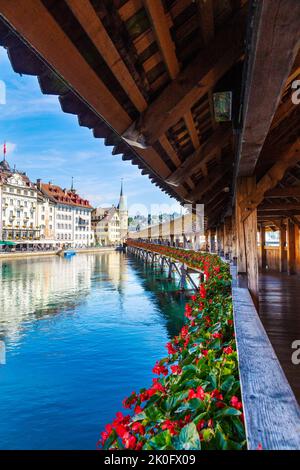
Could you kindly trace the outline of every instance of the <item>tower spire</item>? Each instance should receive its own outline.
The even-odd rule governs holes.
[[[121,178],[121,183],[120,196],[118,205],[118,209],[121,211],[125,211],[127,210],[126,206],[126,202],[125,197],[123,193],[123,178]]]

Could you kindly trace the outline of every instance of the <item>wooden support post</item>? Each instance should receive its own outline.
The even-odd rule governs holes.
[[[217,237],[217,252],[220,256],[222,254],[223,248],[223,227],[221,223],[220,226],[219,224],[216,231]]]
[[[228,216],[224,218],[224,255],[226,259],[231,259],[232,251],[232,220],[231,216]]]
[[[216,242],[215,238],[216,232],[215,228],[211,228],[210,231],[210,252],[215,253],[216,251]]]
[[[259,299],[258,276],[257,233],[257,212],[255,208],[244,221],[243,218],[241,203],[244,198],[249,194],[255,192],[256,182],[254,177],[242,177],[237,180],[236,195],[236,202],[235,206],[236,214],[237,255],[237,266],[238,282],[240,287],[248,287],[257,309],[258,307]]]
[[[286,243],[287,239],[286,226],[285,224],[282,224],[280,228],[280,257],[279,261],[280,263],[280,267],[279,265],[280,272],[286,272],[287,270],[287,258]]]
[[[170,221],[170,242],[171,246],[174,246],[174,237],[175,237],[174,233],[175,223],[173,217]]]
[[[288,238],[287,263],[287,270],[289,275],[295,274],[296,272],[296,255],[295,234],[295,226],[293,222],[289,219],[288,218],[287,231]]]
[[[266,267],[267,261],[266,257],[265,240],[265,228],[261,223],[260,228],[260,266],[263,271]]]

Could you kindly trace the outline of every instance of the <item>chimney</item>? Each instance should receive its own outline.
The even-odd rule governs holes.
[[[41,179],[37,179],[36,186],[37,184],[38,189],[42,190],[41,189],[42,183]]]

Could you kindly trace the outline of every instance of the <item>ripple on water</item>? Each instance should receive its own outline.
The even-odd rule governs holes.
[[[98,255],[81,255],[67,261],[58,257],[9,261],[0,263],[2,270],[0,297],[0,338],[5,340],[7,352],[7,365],[0,367],[0,413],[1,419],[0,434],[0,449],[94,449],[99,433],[120,408],[122,399],[132,391],[150,384],[152,379],[151,370],[155,361],[166,353],[164,345],[169,338],[178,332],[182,325],[184,298],[173,293],[177,285],[164,280],[163,284],[154,279],[158,276],[135,259],[119,253],[112,252]]]

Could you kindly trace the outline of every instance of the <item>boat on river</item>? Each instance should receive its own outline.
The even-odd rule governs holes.
[[[67,250],[61,249],[56,252],[57,255],[65,258],[70,258],[76,255],[76,251],[74,250],[69,250],[71,249]]]

